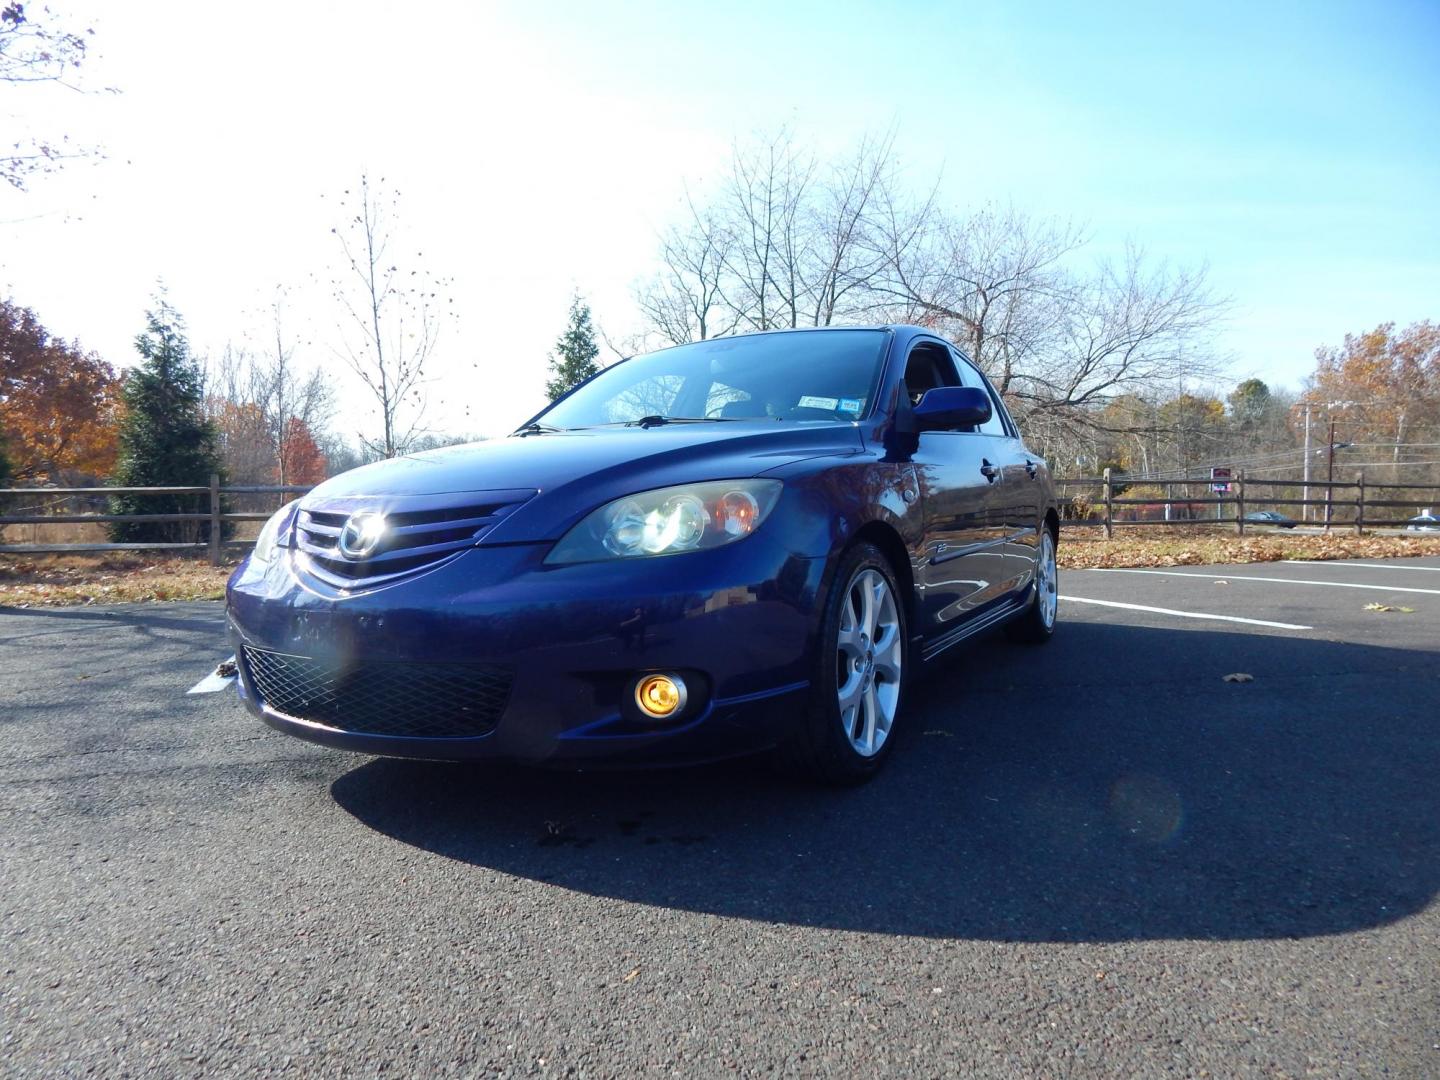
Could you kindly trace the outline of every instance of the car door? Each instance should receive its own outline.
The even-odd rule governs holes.
[[[1043,462],[1026,448],[998,395],[983,374],[961,353],[954,356],[962,385],[982,388],[991,396],[993,417],[977,429],[976,436],[983,444],[983,458],[1002,473],[1001,480],[992,487],[986,534],[998,542],[998,569],[995,581],[999,595],[1027,587],[1035,564],[1043,486],[1041,478]]]
[[[923,632],[932,637],[947,633],[992,597],[996,579],[1002,575],[1004,561],[998,545],[1003,538],[992,509],[992,494],[1002,480],[1001,472],[986,462],[983,443],[973,432],[936,430],[921,433],[912,459],[920,485],[923,525],[923,559],[920,576]],[[945,344],[923,339],[913,346],[907,359],[905,383],[913,403],[935,386],[961,385],[953,359]]]

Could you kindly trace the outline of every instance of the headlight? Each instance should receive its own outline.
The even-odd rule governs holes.
[[[711,548],[740,540],[754,532],[773,508],[783,487],[779,480],[738,479],[664,488],[620,498],[587,515],[561,539],[545,560],[548,564],[565,564],[622,558],[664,555]]]
[[[294,500],[284,506],[266,521],[259,534],[250,557],[252,562],[258,564],[266,564],[273,560],[276,554],[279,536],[293,514],[299,500]]]

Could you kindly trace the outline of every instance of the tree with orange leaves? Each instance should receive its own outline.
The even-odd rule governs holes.
[[[32,311],[7,300],[0,300],[0,425],[14,478],[26,482],[68,480],[81,476],[104,477],[116,462],[120,383],[113,368],[98,357],[51,335]]]
[[[1397,462],[1404,443],[1440,432],[1440,325],[1426,320],[1397,331],[1394,323],[1383,324],[1361,335],[1346,335],[1342,346],[1317,349],[1317,368],[1304,397],[1333,404],[1335,409],[1342,409],[1349,427],[1347,437],[1394,445]]]
[[[286,424],[286,430],[279,449],[280,464],[277,469],[277,479],[284,477],[282,482],[295,485],[316,485],[325,479],[327,471],[325,458],[305,421],[298,417],[291,417]]]

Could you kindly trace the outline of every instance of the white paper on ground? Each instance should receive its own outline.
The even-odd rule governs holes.
[[[190,694],[211,693],[226,689],[234,683],[236,675],[223,676],[218,673],[218,664],[217,669],[213,670],[203,679],[186,692]],[[234,665],[236,657],[232,656],[223,664]]]

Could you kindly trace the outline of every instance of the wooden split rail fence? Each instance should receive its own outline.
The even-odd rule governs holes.
[[[1190,525],[1230,525],[1240,535],[1262,522],[1246,520],[1246,515],[1258,510],[1295,509],[1305,516],[1310,507],[1318,508],[1314,520],[1295,519],[1295,525],[1351,528],[1361,536],[1366,528],[1403,527],[1407,518],[1440,504],[1440,485],[1367,483],[1363,471],[1352,480],[1260,480],[1247,482],[1243,471],[1228,480],[1229,492],[1213,492],[1213,481],[1206,479],[1155,480],[1136,478],[1107,469],[1102,477],[1057,480],[1062,510],[1062,527],[1100,527],[1111,537],[1115,526]],[[1162,497],[1123,497],[1129,487],[1161,488]],[[1206,495],[1175,494],[1175,488],[1207,490]],[[1213,515],[1198,516],[1195,509],[1214,507]],[[1420,494],[1419,498],[1398,497],[1402,494]],[[1318,490],[1325,498],[1310,497]],[[1160,517],[1141,516],[1159,511]]]
[[[0,488],[0,499],[7,503],[19,498],[96,498],[120,495],[159,496],[205,496],[197,501],[202,508],[192,512],[119,514],[107,513],[25,513],[0,515],[0,528],[11,525],[108,524],[117,522],[190,523],[204,526],[205,539],[185,542],[30,543],[0,543],[0,554],[81,553],[140,550],[178,551],[207,551],[211,564],[221,565],[225,546],[249,545],[253,540],[224,538],[226,524],[267,520],[285,499],[276,499],[276,506],[264,511],[230,511],[224,505],[231,496],[281,496],[292,498],[311,490],[311,485],[222,486],[218,476],[212,476],[208,486],[120,487],[62,488],[54,487]]]
[[[1230,525],[1242,536],[1247,529],[1246,514],[1261,508],[1323,507],[1318,524],[1352,528],[1360,535],[1367,528],[1403,525],[1403,510],[1417,511],[1440,503],[1440,485],[1367,484],[1362,472],[1352,481],[1252,480],[1249,492],[1243,472],[1230,479],[1230,492],[1201,495],[1174,494],[1175,487],[1211,489],[1209,480],[1144,480],[1108,471],[1101,477],[1059,480],[1063,528],[1098,527],[1111,537],[1115,526],[1183,525]],[[226,546],[248,544],[252,541],[224,538],[226,524],[267,520],[274,510],[239,512],[227,510],[224,503],[232,496],[297,496],[310,490],[309,485],[222,486],[217,476],[206,486],[53,488],[45,487],[0,489],[0,502],[22,498],[97,498],[119,495],[208,497],[196,512],[120,514],[36,512],[0,515],[0,529],[10,525],[105,524],[117,522],[204,523],[206,538],[190,542],[0,543],[0,554],[79,553],[139,550],[207,551],[212,564],[221,564]],[[1124,498],[1127,484],[1162,488],[1164,497]],[[1215,507],[1214,516],[1195,517],[1196,507]],[[1396,498],[1395,492],[1424,493],[1421,499]],[[1309,498],[1305,489],[1325,491],[1327,498]],[[1275,494],[1300,489],[1295,496]],[[1366,516],[1390,510],[1384,517]],[[1140,516],[1159,511],[1160,517]]]

